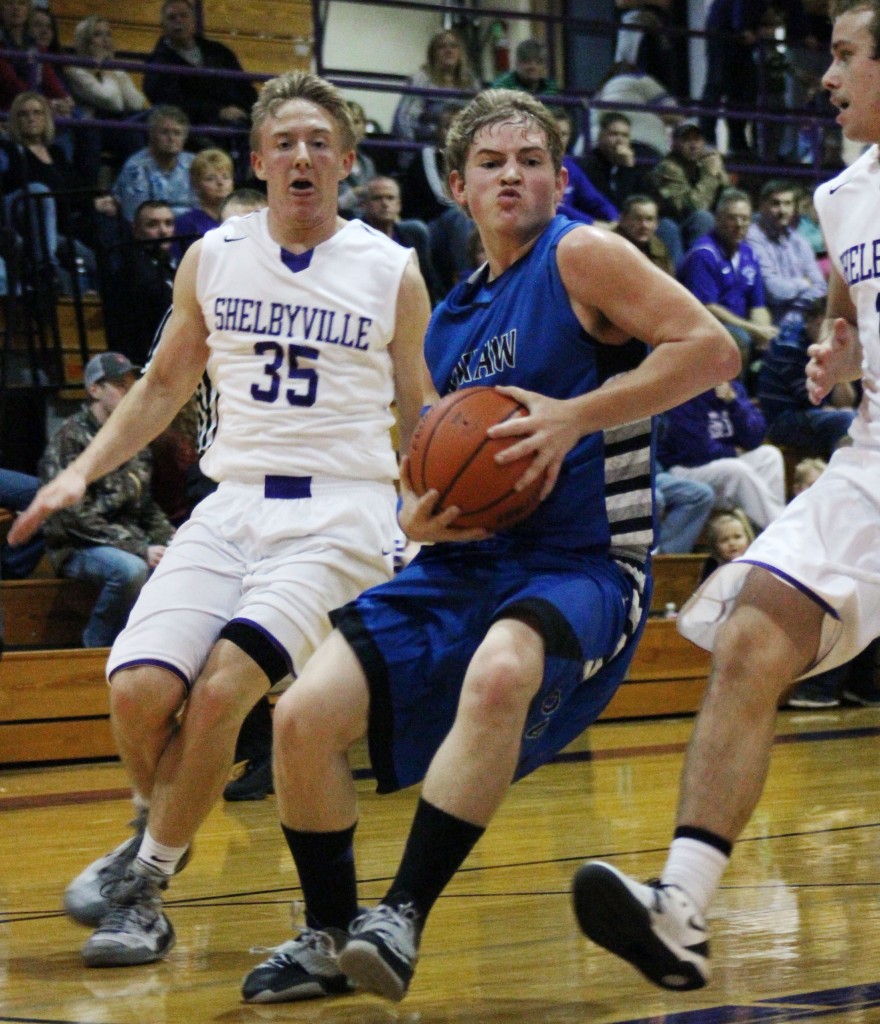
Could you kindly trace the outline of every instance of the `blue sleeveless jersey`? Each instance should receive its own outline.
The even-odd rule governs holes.
[[[494,281],[486,282],[486,268],[456,286],[435,311],[426,336],[425,355],[436,389],[441,396],[468,386],[514,385],[558,399],[569,399],[600,387],[609,378],[634,366],[632,346],[607,346],[593,339],[577,321],[557,267],[556,248],[561,238],[579,224],[563,216],[556,216],[526,255]],[[643,560],[653,545],[651,466],[652,423],[649,419],[585,436],[568,454],[553,492],[526,521],[505,532],[504,536],[549,548],[613,552],[615,556]]]

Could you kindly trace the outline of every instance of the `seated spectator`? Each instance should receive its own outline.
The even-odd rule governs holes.
[[[817,457],[808,457],[801,460],[796,464],[792,473],[792,497],[795,497],[810,487],[818,478],[827,467],[827,463],[824,459]]]
[[[817,298],[804,310],[803,318],[786,321],[763,354],[757,379],[756,396],[768,424],[767,439],[776,444],[809,449],[826,458],[840,445],[848,442],[848,430],[855,416],[856,390],[851,382],[838,383],[818,407],[812,403],[807,392],[805,371],[809,359],[807,351],[809,346],[818,342],[826,311],[825,298]]]
[[[83,635],[84,647],[110,646],[123,625],[150,571],[159,563],[174,531],[170,523],[155,503],[150,491],[151,459],[148,451],[143,451],[90,486],[82,500],[70,508],[55,513],[44,525],[46,548],[56,572],[63,577],[85,580],[101,588]],[[40,464],[40,476],[44,484],[75,460],[110,416],[134,382],[136,368],[120,353],[104,352],[92,358],[84,369],[84,383],[88,399],[79,411],[68,418],[50,440]]]
[[[189,245],[208,231],[220,225],[222,205],[233,190],[233,165],[231,157],[223,150],[211,148],[202,150],[194,156],[190,169],[190,179],[198,205],[175,217],[175,257],[179,262]]]
[[[148,199],[163,200],[170,205],[176,216],[196,205],[197,199],[191,183],[190,170],[195,154],[185,151],[189,128],[189,119],[181,109],[173,106],[156,106],[151,110],[147,119],[148,132],[147,145],[130,156],[126,161],[113,185],[112,192],[118,203],[123,217],[131,223],[140,204]]]
[[[58,54],[63,52],[58,35],[56,18],[47,6],[38,6],[32,2],[28,26],[30,33],[37,45],[38,50],[43,53]],[[56,75],[59,69],[55,68]]]
[[[767,428],[762,412],[751,402],[740,381],[731,381],[703,393],[664,414],[657,449],[657,458],[673,475],[710,484],[715,492],[715,508],[723,511],[740,506],[758,529],[763,529],[780,514],[785,504],[785,471],[782,453],[775,446],[762,443]]]
[[[200,126],[217,126],[242,130],[230,144],[242,179],[249,160],[249,146],[246,134],[250,124],[250,111],[257,98],[256,89],[247,78],[230,75],[203,75],[177,74],[164,70],[148,70],[144,77],[144,92],[154,106],[172,106],[181,109],[192,124]],[[184,68],[202,68],[241,73],[243,69],[237,57],[229,47],[197,33],[195,11],[190,0],[164,0],[160,12],[162,35],[147,58],[147,63]],[[219,144],[216,137],[207,137],[198,140],[198,148]]]
[[[451,206],[428,224],[429,244],[432,265],[437,276],[441,292],[444,296],[460,279],[474,269],[468,244],[473,232],[473,222],[459,206]]]
[[[394,179],[378,175],[367,184],[362,220],[371,227],[392,239],[401,245],[415,250],[419,266],[433,304],[439,301],[442,290],[434,272],[430,256],[428,228],[422,221],[414,219],[401,220],[401,195],[399,186]]]
[[[738,343],[743,357],[743,379],[751,379],[753,361],[764,351],[779,331],[772,323],[766,304],[761,270],[754,253],[745,240],[752,216],[751,201],[745,192],[730,188],[723,193],[716,208],[716,227],[710,233],[699,239],[687,253],[679,271],[679,279],[725,326]]]
[[[632,146],[637,156],[654,162],[665,155],[669,149],[669,126],[681,121],[681,115],[672,111],[663,112],[663,108],[677,106],[677,100],[658,79],[627,62],[617,62],[610,67],[593,99],[603,105],[596,108],[599,114],[610,109],[626,114],[630,121]],[[598,133],[598,121],[594,120],[592,131],[594,138]],[[648,106],[655,110],[635,109]]]
[[[174,277],[177,265],[172,248],[176,222],[171,208],[164,200],[145,200],[137,209],[130,238],[107,249],[107,271],[102,282],[101,295],[109,344],[140,366],[144,363],[156,332],[171,304]]]
[[[599,131],[590,154],[580,160],[580,166],[593,185],[620,210],[626,197],[636,193],[643,194],[650,191],[647,171],[636,162],[636,155],[632,145],[632,131],[629,116],[618,112],[607,111],[599,118]]]
[[[541,96],[557,95],[560,89],[552,76],[548,78],[545,49],[542,43],[536,39],[530,38],[522,41],[515,47],[514,68],[501,74],[492,81],[491,87],[518,90]]]
[[[422,220],[428,224],[451,208],[458,209],[447,189],[443,153],[447,131],[453,118],[464,105],[458,101],[450,101],[444,104],[438,115],[435,138],[432,143],[422,146],[410,161],[400,179],[402,195],[402,212],[404,217]]]
[[[364,107],[355,101],[347,101],[351,112],[356,144],[354,161],[350,173],[340,185],[338,209],[341,214],[348,217],[360,217],[363,211],[363,202],[367,184],[378,174],[374,161],[361,150],[361,144],[366,135],[367,119]]]
[[[796,215],[796,188],[788,182],[776,179],[767,182],[761,187],[758,216],[749,227],[746,238],[760,264],[766,301],[773,323],[779,326],[791,320],[802,321],[804,312],[816,299],[824,299],[827,294],[827,282],[821,271],[809,242],[793,228]]]
[[[17,52],[15,56],[0,59],[0,110],[9,110],[16,96],[25,92],[36,92],[47,99],[54,114],[62,117],[71,116],[74,104],[53,65],[35,58],[41,50],[29,27],[32,10],[31,0],[4,0],[0,5],[0,49]]]
[[[721,565],[726,564],[744,555],[756,535],[752,525],[742,509],[734,508],[728,511],[717,512],[710,517],[706,525],[706,535],[708,554],[701,571],[700,582],[704,580]]]
[[[830,263],[827,250],[827,245],[813,203],[813,198],[811,189],[802,188],[797,190],[797,215],[795,221],[795,228],[797,232],[805,237],[812,249],[823,277],[827,280],[830,274]]]
[[[426,62],[408,81],[407,85],[421,89],[440,88],[478,91],[482,84],[470,65],[463,42],[456,32],[443,30],[432,36],[428,45]],[[411,93],[405,93],[401,98],[393,115],[392,133],[397,139],[422,144],[434,144],[438,138],[439,120],[450,97]],[[401,154],[400,165],[403,169],[412,161],[414,153]]]
[[[658,521],[656,554],[692,553],[715,503],[714,489],[708,484],[674,475],[658,467],[655,478],[655,508]]]
[[[685,251],[714,227],[713,211],[723,190],[731,183],[718,150],[707,148],[704,136],[695,121],[679,122],[673,130],[671,147],[667,155],[654,166],[650,173],[651,191],[659,198],[661,225],[660,234],[670,251],[676,266],[680,266]]]
[[[83,240],[90,236],[90,224],[93,212],[106,210],[107,197],[96,197],[71,163],[62,149],[55,144],[55,123],[48,100],[37,92],[19,93],[13,101],[7,126],[9,141],[0,140],[0,171],[2,175],[6,220],[28,244],[23,247],[28,259],[28,270],[32,270],[47,282],[53,282],[65,295],[73,294],[72,276],[76,271],[75,261],[81,260],[86,273],[86,290],[92,287],[97,278],[94,252]]]
[[[562,138],[563,148],[562,166],[566,169],[568,177],[561,202],[557,208],[557,212],[587,223],[598,223],[608,226],[617,222],[618,216],[617,207],[594,186],[568,150],[572,132],[570,117],[565,109],[560,108],[553,113]]]
[[[615,231],[627,239],[641,251],[656,267],[675,277],[675,268],[667,248],[657,234],[659,220],[657,202],[651,197],[646,195],[632,194],[624,201]]]
[[[242,187],[234,191],[223,201],[220,211],[220,221],[224,222],[233,216],[243,216],[268,206],[267,196],[262,192],[250,187]]]
[[[93,14],[80,21],[74,29],[74,47],[77,55],[97,62],[97,66],[83,67],[69,65],[64,68],[63,74],[81,116],[103,120],[127,120],[145,111],[148,106],[148,100],[125,70],[103,68],[104,62],[115,60],[115,53],[111,25],[107,18]],[[98,183],[103,152],[111,153],[117,173],[126,158],[143,146],[143,136],[134,130],[96,127],[78,129],[76,135],[76,157],[84,175],[94,184]]]

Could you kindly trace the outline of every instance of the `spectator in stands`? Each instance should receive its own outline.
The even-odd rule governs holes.
[[[806,457],[796,464],[792,473],[792,482],[791,487],[792,497],[795,497],[811,486],[827,467],[827,463],[824,459],[817,457]]]
[[[463,42],[456,32],[443,30],[433,35],[428,45],[426,62],[408,81],[407,85],[421,89],[439,88],[478,91],[481,85],[479,78],[470,65]],[[400,140],[432,145],[437,141],[440,120],[449,97],[410,93],[405,93],[397,105],[392,122],[392,134]],[[401,167],[407,166],[413,158],[412,152],[401,155]]]
[[[761,187],[758,218],[749,226],[746,238],[760,264],[767,306],[774,324],[782,325],[792,320],[802,322],[804,311],[817,299],[824,299],[827,294],[827,283],[808,241],[794,229],[793,223],[797,215],[796,202],[797,189],[791,183],[776,179],[767,182]]]
[[[447,191],[443,152],[447,131],[453,118],[465,105],[460,101],[454,100],[444,103],[437,116],[434,139],[420,148],[407,165],[400,179],[404,217],[421,219],[428,224],[449,209],[458,209]]]
[[[696,241],[714,227],[713,210],[722,192],[730,183],[721,155],[717,150],[708,147],[698,124],[694,121],[682,121],[673,128],[671,146],[667,155],[654,166],[650,173],[650,189],[659,199],[661,220],[660,235],[669,249],[676,266],[680,266],[684,254]]]
[[[366,111],[362,105],[354,101],[347,101],[351,113],[356,143],[354,160],[351,171],[344,181],[340,183],[339,200],[339,212],[345,216],[360,217],[363,211],[362,204],[365,196],[366,186],[378,173],[374,161],[362,151],[361,145],[366,134],[367,120]]]
[[[760,266],[751,248],[745,241],[752,215],[751,199],[744,191],[731,188],[724,191],[717,205],[715,229],[698,240],[687,253],[679,272],[679,280],[722,322],[738,343],[743,359],[743,379],[750,380],[755,368],[752,364],[779,332],[773,324],[766,303]]]
[[[556,211],[575,219],[590,223],[598,222],[607,226],[616,223],[618,218],[618,209],[588,178],[575,159],[568,151],[572,133],[571,121],[568,112],[563,108],[558,108],[553,113],[562,138],[563,148],[563,167],[567,170],[568,179],[565,186],[562,199]]]
[[[250,112],[258,94],[248,78],[228,74],[206,75],[175,74],[166,70],[148,70],[144,77],[144,91],[153,105],[174,106],[184,111],[191,124],[241,129],[229,147],[237,154],[248,154],[247,130],[250,124]],[[147,58],[147,63],[188,69],[201,68],[242,74],[241,64],[232,50],[223,44],[197,33],[195,12],[191,0],[165,0],[160,12],[162,35]],[[199,139],[198,148],[218,144],[217,138]]]
[[[855,416],[856,388],[851,382],[838,383],[818,406],[812,403],[807,392],[806,371],[809,346],[818,342],[826,312],[826,299],[817,297],[804,311],[802,318],[786,321],[763,355],[757,379],[756,396],[768,424],[767,438],[775,444],[809,449],[826,458],[839,446],[848,440],[848,430]]]
[[[679,91],[679,83],[682,76],[676,72],[676,56],[673,41],[665,30],[669,24],[674,0],[614,0],[619,22],[614,61],[629,63],[652,75],[674,92]]]
[[[439,281],[441,292],[444,296],[467,272],[473,268],[467,244],[473,232],[473,222],[458,206],[450,207],[428,224],[429,242],[432,265]]]
[[[156,331],[171,304],[173,281],[177,265],[172,247],[176,221],[171,206],[162,199],[144,201],[137,208],[130,238],[108,251],[108,269],[101,293],[109,344],[141,366],[145,361]]]
[[[598,111],[608,110],[610,105],[618,112],[626,113],[631,125],[631,144],[637,156],[652,161],[662,158],[669,150],[669,126],[676,124],[682,120],[681,115],[672,111],[663,112],[663,108],[677,106],[677,101],[659,81],[630,63],[620,62],[612,65],[593,98],[602,104]],[[598,132],[598,121],[594,119],[592,131],[594,139]],[[650,107],[654,110],[635,109],[630,106]]]
[[[401,220],[401,196],[399,184],[391,177],[377,176],[367,184],[362,219],[374,229],[386,235],[402,246],[414,249],[433,304],[442,297],[442,289],[434,272],[430,255],[428,229],[422,220],[414,219]]]
[[[780,514],[785,504],[785,473],[782,453],[775,446],[762,443],[766,432],[766,422],[760,410],[753,404],[739,381],[732,381],[705,392],[666,413],[663,418],[657,453],[658,460],[674,475],[707,483],[715,490],[715,507],[721,511],[740,506],[758,529],[763,529]]]
[[[717,119],[716,109],[723,105],[733,112],[755,109],[757,97],[757,76],[754,54],[761,16],[767,5],[761,0],[713,0],[706,14],[705,29],[708,34],[706,44],[706,77],[701,101],[707,112],[701,119],[702,134],[714,144]],[[726,118],[730,156],[740,158],[752,156],[747,139],[747,121],[741,117],[731,116]]]
[[[629,240],[654,264],[672,276],[675,276],[675,268],[667,247],[657,235],[659,219],[657,202],[651,196],[638,194],[631,195],[624,201],[615,231]]]
[[[146,98],[126,70],[104,68],[103,64],[116,58],[111,25],[107,18],[93,14],[81,20],[74,29],[74,47],[77,55],[97,62],[97,66],[83,67],[69,65],[64,68],[63,74],[81,117],[105,120],[125,120],[142,115],[149,105]],[[76,158],[85,176],[94,183],[98,182],[103,152],[111,153],[116,173],[128,157],[143,145],[143,135],[135,130],[98,127],[80,128],[76,132]]]
[[[710,517],[706,525],[706,535],[708,554],[701,570],[700,581],[704,580],[722,564],[726,564],[743,555],[755,537],[755,532],[746,514],[739,508],[734,508],[727,511],[717,512]]]
[[[812,249],[823,277],[827,280],[830,273],[830,263],[827,251],[827,245],[813,204],[812,189],[802,188],[797,190],[797,214],[795,225],[797,232],[806,238]]]
[[[546,53],[543,44],[533,37],[521,41],[515,48],[514,68],[503,73],[494,79],[491,84],[492,88],[511,89],[528,92],[534,95],[546,96],[559,94],[559,88],[555,80],[547,75]]]
[[[150,496],[151,456],[144,450],[90,486],[82,500],[74,506],[54,514],[44,527],[46,546],[54,568],[61,576],[88,581],[101,588],[83,635],[84,647],[110,646],[125,623],[130,610],[150,572],[159,562],[175,530]],[[88,399],[79,411],[68,418],[50,440],[40,465],[40,475],[43,483],[53,478],[82,452],[134,383],[136,367],[121,353],[104,352],[92,358],[84,369],[84,383]]]
[[[67,117],[73,112],[74,104],[54,67],[49,63],[38,59],[36,55],[41,51],[28,26],[32,10],[31,0],[0,0],[0,49],[17,52],[15,56],[0,59],[0,110],[9,110],[15,97],[23,92],[37,92],[48,100],[54,114]]]
[[[49,10],[48,6],[42,7],[32,4],[28,25],[30,33],[37,45],[40,52],[55,54],[62,53],[62,48],[58,37],[57,24],[54,14]],[[56,75],[59,69],[55,68]]]
[[[267,207],[268,201],[265,193],[249,187],[242,187],[232,192],[222,203],[220,213],[221,223],[233,216],[243,216],[260,209]]]
[[[139,150],[127,159],[114,184],[112,190],[124,218],[131,223],[140,204],[148,199],[160,199],[166,201],[177,216],[197,204],[189,173],[195,154],[184,151],[189,131],[189,119],[182,109],[172,106],[155,106],[147,117],[148,133],[147,146]]]
[[[674,475],[658,466],[655,478],[655,506],[658,523],[656,554],[692,553],[715,503],[715,491],[709,484]]]
[[[220,225],[222,205],[233,190],[233,163],[228,153],[221,149],[207,148],[196,154],[190,168],[190,179],[198,204],[175,218],[175,257],[179,262],[189,245],[207,231]]]
[[[94,252],[83,240],[90,237],[91,211],[105,212],[112,208],[112,201],[83,191],[87,184],[55,141],[55,125],[49,101],[39,93],[29,91],[19,94],[13,101],[7,125],[9,140],[0,140],[0,174],[2,178],[6,219],[29,244],[25,246],[29,266],[47,283],[52,282],[66,294],[72,294],[71,274],[75,272],[75,260],[81,260],[86,273],[86,290],[90,289],[97,278]]]
[[[628,115],[613,111],[606,111],[599,117],[599,131],[590,153],[580,161],[580,165],[592,184],[620,209],[629,195],[650,192],[647,170],[636,162],[636,154],[632,144],[632,128]]]

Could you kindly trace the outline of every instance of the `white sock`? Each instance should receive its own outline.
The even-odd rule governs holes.
[[[730,858],[715,847],[695,839],[680,837],[673,840],[661,878],[662,884],[675,884],[685,891],[697,905],[701,913],[705,913],[716,891]]]
[[[136,791],[132,791],[132,800],[136,813],[138,814],[149,809],[149,801]]]
[[[181,859],[189,846],[173,847],[159,843],[152,837],[148,828],[145,833],[138,853],[137,859],[152,869],[168,876],[173,876]]]

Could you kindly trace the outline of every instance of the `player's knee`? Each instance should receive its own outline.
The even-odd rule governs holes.
[[[519,713],[531,700],[540,681],[532,678],[515,651],[497,649],[481,657],[469,673],[463,694],[462,706],[472,715],[488,719]]]
[[[145,731],[165,727],[169,719],[179,711],[185,697],[185,691],[181,681],[169,673],[161,672],[146,666],[136,666],[113,673],[109,695],[112,716],[119,721],[137,721]]]

